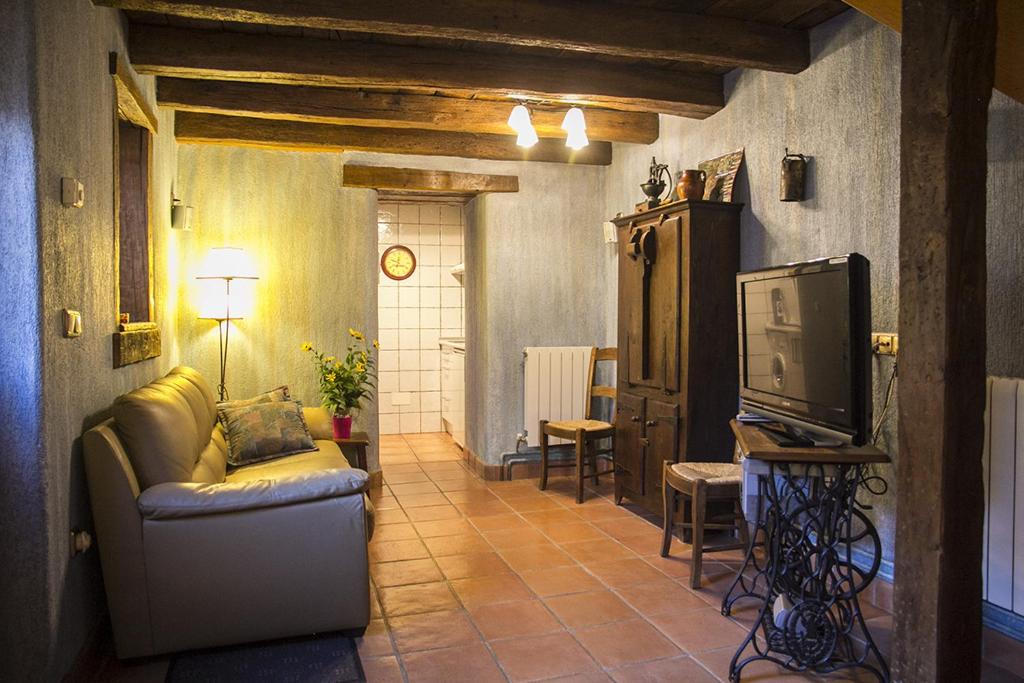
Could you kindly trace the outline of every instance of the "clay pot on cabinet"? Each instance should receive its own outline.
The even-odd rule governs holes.
[[[676,189],[679,199],[694,200],[702,200],[707,176],[705,171],[701,170],[684,170],[680,174]]]

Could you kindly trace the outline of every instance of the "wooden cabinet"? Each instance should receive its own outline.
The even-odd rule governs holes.
[[[728,422],[737,413],[738,387],[735,275],[739,268],[739,217],[743,205],[697,201],[679,201],[633,215],[616,218],[619,242],[618,361],[616,436],[616,492],[660,514],[662,465],[663,461],[731,461],[733,441]]]

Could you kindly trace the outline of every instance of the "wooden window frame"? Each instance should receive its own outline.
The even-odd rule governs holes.
[[[131,65],[121,56],[112,51],[110,57],[110,72],[114,84],[113,149],[113,250],[115,279],[114,306],[113,364],[115,368],[149,359],[161,355],[160,331],[156,319],[154,258],[152,225],[153,207],[152,174],[153,152],[153,137],[159,132],[156,114],[144,98]],[[120,168],[119,127],[122,120],[148,130],[146,150],[146,238],[148,265],[148,320],[120,324]]]

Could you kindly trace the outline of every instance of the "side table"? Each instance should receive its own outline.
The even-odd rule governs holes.
[[[335,438],[333,440],[339,447],[352,466],[363,470],[367,470],[367,451],[370,441],[367,433],[363,432],[352,432],[349,438],[343,439]],[[353,464],[346,452],[346,447],[355,450],[357,458],[357,462]]]
[[[867,464],[890,462],[887,454],[871,446],[834,448],[805,447],[781,448],[758,428],[732,421],[731,425],[742,454],[751,459],[750,470],[756,474],[763,507],[759,512],[754,538],[762,532],[767,557],[758,559],[753,542],[741,567],[722,604],[722,613],[728,615],[737,600],[748,596],[761,602],[758,616],[730,663],[729,681],[739,682],[744,666],[765,659],[792,671],[824,674],[847,669],[862,669],[884,683],[890,680],[888,667],[866,626],[857,597],[877,574],[882,550],[877,532],[857,501],[858,488],[879,478],[867,475]],[[873,565],[866,570],[854,565],[853,545],[867,543],[873,552]],[[773,612],[778,598],[786,608],[780,615]],[[881,486],[872,492],[885,492]]]

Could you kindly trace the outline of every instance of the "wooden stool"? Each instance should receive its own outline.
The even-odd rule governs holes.
[[[612,454],[613,460],[615,426],[607,422],[591,419],[591,404],[594,397],[615,400],[615,387],[594,385],[596,362],[617,360],[617,348],[594,348],[591,353],[588,383],[584,406],[584,419],[553,421],[541,420],[539,424],[539,438],[541,454],[541,472],[539,489],[546,489],[549,468],[576,467],[576,503],[583,503],[583,481],[590,478],[597,482],[601,476],[614,474],[614,464],[603,469],[598,469],[598,459],[600,455]],[[575,463],[554,464],[549,461],[549,436],[575,441]],[[598,450],[596,442],[604,439],[612,439],[612,446]],[[589,465],[591,473],[585,473]]]
[[[664,524],[661,557],[668,557],[671,543],[674,523],[673,519],[679,495],[688,496],[691,501],[691,522],[680,522],[680,526],[692,529],[692,547],[691,588],[701,588],[702,553],[747,548],[749,541],[749,533],[742,508],[742,465],[735,463],[709,463],[691,462],[673,463],[665,460],[663,474]],[[704,547],[703,542],[705,529],[718,530],[734,530],[739,532],[740,542]],[[714,501],[733,501],[734,513],[706,519],[707,504]]]

